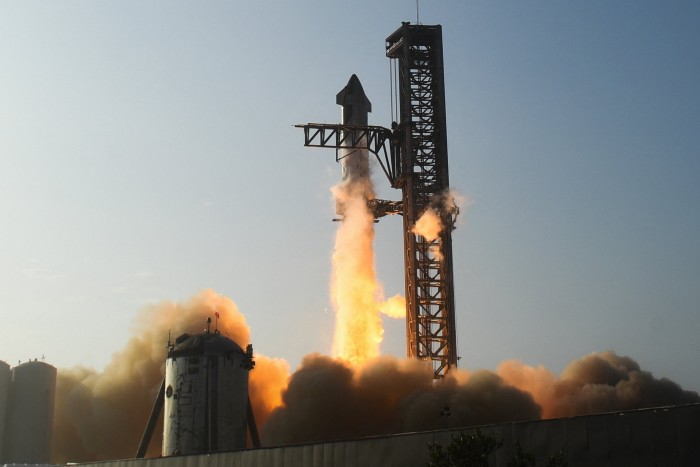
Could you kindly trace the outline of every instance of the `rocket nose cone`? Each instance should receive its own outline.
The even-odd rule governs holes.
[[[345,106],[351,105],[360,107],[367,112],[371,112],[371,103],[367,97],[360,81],[357,75],[353,74],[350,78],[347,84],[336,96],[336,102],[338,105]]]
[[[356,74],[352,74],[346,86],[346,87],[350,89],[354,89],[359,88],[359,90],[362,90],[362,86],[360,81]]]

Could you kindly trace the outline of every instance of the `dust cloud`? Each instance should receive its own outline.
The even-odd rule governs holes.
[[[563,417],[632,409],[700,402],[700,398],[696,392],[683,390],[678,384],[665,378],[656,379],[650,372],[642,370],[637,362],[630,357],[620,356],[610,351],[598,353],[592,353],[570,363],[558,378],[543,366],[531,367],[514,360],[503,362],[496,371],[504,381],[530,393],[542,408],[544,418]]]
[[[496,371],[457,369],[440,381],[434,381],[431,365],[412,359],[377,357],[358,365],[344,359],[316,354],[307,355],[292,375],[286,360],[255,354],[256,367],[250,373],[250,397],[263,442],[266,446],[446,428],[454,428],[522,420],[568,416],[698,402],[700,397],[665,378],[657,379],[631,358],[610,352],[589,354],[570,363],[558,376],[542,366],[529,366],[516,360],[504,361]],[[144,309],[134,326],[132,337],[102,372],[84,368],[58,369],[53,462],[60,463],[130,458],[134,456],[163,376],[168,331],[172,336],[203,331],[207,318],[219,313],[218,330],[244,347],[250,340],[250,330],[233,301],[207,289],[187,302],[165,302]],[[147,456],[160,456],[163,418],[155,430]]]
[[[289,444],[446,428],[465,427],[532,419],[561,417],[698,402],[700,398],[697,393],[683,390],[675,383],[642,370],[633,359],[610,352],[589,354],[571,363],[558,377],[543,367],[531,367],[515,360],[503,362],[496,372],[456,370],[440,381],[433,381],[430,367],[416,360],[381,357],[362,366],[355,366],[320,355],[307,356],[292,377],[282,399],[283,405],[271,413],[263,432],[265,442],[271,444]]]
[[[540,409],[529,394],[505,384],[497,375],[487,372],[478,372],[471,375],[457,372],[435,384],[431,367],[417,360],[382,357],[360,366],[316,354],[307,356],[292,377],[283,397],[284,405],[273,412],[263,430],[264,442],[274,445],[317,441],[442,428],[446,426],[466,426],[507,421],[540,418]],[[440,415],[446,406],[450,406],[450,416]]]

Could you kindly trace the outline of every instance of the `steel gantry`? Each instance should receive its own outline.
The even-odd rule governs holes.
[[[394,67],[399,121],[393,123],[391,130],[382,127],[321,124],[296,125],[305,129],[305,146],[345,149],[354,148],[365,149],[374,154],[393,188],[402,189],[402,201],[369,200],[369,204],[377,219],[387,214],[403,214],[407,348],[407,356],[431,362],[435,379],[442,378],[457,365],[454,292],[451,236],[458,210],[449,193],[449,183],[441,26],[403,24],[386,39],[386,54]],[[430,239],[414,232],[416,223],[428,209],[439,217],[442,227],[437,237]]]
[[[454,292],[451,236],[457,211],[450,201],[449,186],[442,37],[441,26],[413,25],[405,23],[386,39],[387,57],[396,61],[399,101],[399,128],[404,128],[401,142],[403,207],[407,316],[407,353],[409,357],[432,361],[435,378],[442,377],[457,365]],[[443,227],[436,239],[430,240],[412,231],[416,223],[427,209],[433,209],[439,216]]]

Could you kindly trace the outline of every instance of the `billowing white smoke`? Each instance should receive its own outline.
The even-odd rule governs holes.
[[[412,229],[412,232],[425,238],[427,242],[431,243],[435,242],[430,248],[430,252],[435,258],[442,259],[442,253],[439,242],[436,242],[446,226],[444,220],[447,217],[455,217],[465,205],[465,199],[453,189],[435,196],[416,222]]]

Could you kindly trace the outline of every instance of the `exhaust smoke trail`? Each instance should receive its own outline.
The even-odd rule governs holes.
[[[393,318],[405,318],[405,300],[400,294],[384,300],[383,286],[376,275],[374,248],[374,215],[368,207],[368,200],[375,198],[369,171],[366,151],[351,150],[344,167],[355,166],[345,171],[345,179],[331,190],[343,219],[337,230],[332,260],[331,297],[336,314],[336,321],[332,355],[358,365],[380,356],[379,348],[383,338],[383,326],[380,313]]]
[[[367,206],[367,198],[373,195],[369,177],[357,180],[350,177],[332,190],[337,202],[342,206],[343,219],[336,234],[335,247],[332,260],[331,297],[336,314],[336,320],[332,354],[355,364],[360,364],[378,356],[383,334],[383,328],[379,311],[383,301],[379,296],[382,289],[376,277],[373,246],[374,234],[374,218]]]

